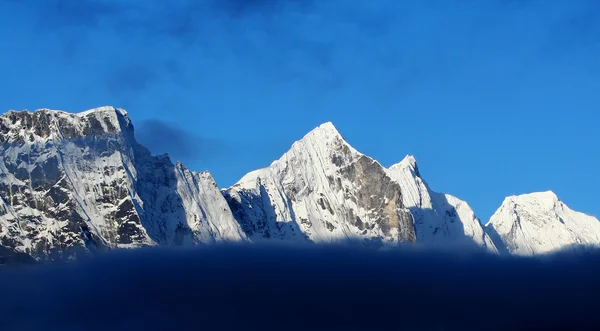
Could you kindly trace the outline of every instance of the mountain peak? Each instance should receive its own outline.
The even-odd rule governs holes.
[[[405,157],[402,161],[391,166],[390,166],[389,170],[402,169],[409,169],[414,172],[416,176],[420,177],[420,175],[416,159],[413,155],[408,154]]]
[[[547,191],[535,192],[524,195],[527,196],[534,197],[540,199],[551,199],[556,200],[560,199],[558,197],[553,191],[549,190]]]
[[[363,155],[352,147],[343,137],[332,122],[325,122],[307,133],[304,137],[293,144],[291,150],[294,150],[299,147],[316,150],[320,153],[327,154],[335,153],[341,149],[347,151],[347,153],[358,155]]]
[[[318,126],[317,128],[324,129],[333,130],[337,131],[337,130],[331,121],[327,121]]]
[[[81,117],[91,114],[96,113],[111,113],[113,112],[124,116],[128,114],[127,113],[124,109],[106,105],[107,106],[102,106],[94,108],[89,109],[85,111],[74,114]]]
[[[556,203],[560,201],[557,195],[552,191],[548,190],[549,191],[544,191],[528,193],[527,194],[515,195],[507,197],[505,202],[522,202],[520,203],[531,201],[535,201],[545,205],[552,206]]]
[[[413,155],[408,154],[408,155],[405,156],[403,160],[391,166],[390,168],[394,168],[411,167],[413,168],[417,166],[416,159]]]
[[[600,245],[600,222],[596,218],[570,209],[567,205],[560,201],[557,195],[551,191],[544,191],[507,197],[499,208],[491,218],[487,225],[490,234],[494,236],[498,245],[505,246],[511,254],[528,255],[546,253],[569,246],[582,244],[596,246]]]
[[[310,137],[315,137],[323,140],[327,140],[338,137],[341,137],[341,135],[337,129],[333,124],[332,122],[326,122],[311,130],[307,135],[306,133],[305,138]]]

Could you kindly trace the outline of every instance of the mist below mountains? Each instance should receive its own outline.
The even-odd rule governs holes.
[[[119,250],[73,263],[3,269],[0,275],[2,329],[8,331],[42,330],[50,326],[58,330],[168,330],[191,329],[229,330],[516,330],[598,330],[600,323],[595,303],[600,292],[597,276],[600,272],[600,251],[581,249],[534,257],[501,256],[476,250],[437,250],[408,246],[382,251],[336,245],[228,244],[185,249],[149,248],[134,250]]]

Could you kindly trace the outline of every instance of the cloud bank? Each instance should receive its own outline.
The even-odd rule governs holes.
[[[232,245],[186,250],[154,249],[113,253],[93,259],[65,265],[4,269],[0,274],[0,307],[3,330],[39,330],[51,326],[61,330],[154,330],[177,329],[239,330],[244,329],[271,330],[595,330],[600,326],[595,303],[600,292],[597,276],[600,271],[600,255],[597,251],[581,250],[538,258],[497,257],[476,251],[436,251],[407,248],[383,252],[328,246]]]

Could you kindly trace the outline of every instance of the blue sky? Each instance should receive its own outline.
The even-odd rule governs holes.
[[[126,108],[136,125],[139,139],[155,152],[168,152],[194,170],[210,170],[221,187],[229,186],[248,171],[270,164],[313,127],[331,120],[353,147],[389,166],[414,153],[423,176],[435,190],[451,193],[468,201],[484,223],[507,195],[552,190],[573,209],[600,216],[600,17],[600,2],[592,0],[498,0],[414,1],[382,0],[174,0],[169,2],[154,0],[0,0],[0,110],[54,108],[75,112],[107,104]],[[162,141],[153,138],[158,131],[170,138]]]

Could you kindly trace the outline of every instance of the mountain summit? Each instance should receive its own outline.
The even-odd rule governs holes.
[[[359,239],[384,243],[411,242],[445,245],[476,245],[496,252],[495,247],[472,210],[467,203],[453,196],[433,192],[421,178],[415,157],[410,155],[399,163],[387,169],[374,160],[357,151],[343,139],[332,123],[328,122],[321,125],[293,144],[290,150],[267,168],[251,172],[225,192],[226,197],[236,217],[251,238],[280,238],[297,237],[319,242],[330,242]],[[406,235],[397,237],[397,233]]]
[[[509,253],[523,255],[543,254],[564,248],[573,245],[600,245],[600,221],[594,217],[572,210],[558,198],[554,192],[547,191],[507,197],[486,226],[488,232],[494,240],[497,246],[506,248]]]
[[[434,192],[421,177],[415,157],[409,154],[401,162],[390,167],[388,173],[392,179],[399,183],[402,191],[403,203],[411,212],[414,219],[418,243],[444,245],[475,244],[486,248],[493,252],[497,251],[489,236],[485,233],[483,227],[471,208],[466,202],[448,194]]]
[[[332,123],[328,122],[317,127],[291,146],[290,150],[267,168],[251,172],[226,191],[225,195],[236,217],[249,237],[254,240],[273,238],[317,242],[346,242],[361,241],[378,246],[416,241],[410,212],[403,206],[401,188],[388,175],[385,168],[375,161],[354,149],[343,139]]]

